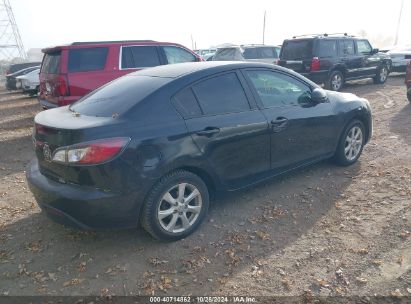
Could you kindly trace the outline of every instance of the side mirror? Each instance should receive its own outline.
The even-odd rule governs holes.
[[[372,53],[375,54],[379,52],[379,49],[378,48],[374,48],[373,50],[372,48]]]
[[[311,93],[311,100],[316,103],[321,103],[326,101],[327,100],[327,96],[326,91],[320,88],[315,88]]]

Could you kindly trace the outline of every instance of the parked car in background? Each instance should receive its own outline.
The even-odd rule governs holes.
[[[27,74],[28,73],[36,69],[38,69],[41,67],[39,66],[30,66],[32,67],[25,68],[21,70],[19,70],[11,74],[8,74],[6,77],[6,89],[9,90],[14,90],[18,89],[17,86],[16,77]]]
[[[216,52],[216,48],[210,48],[208,49],[202,49],[194,50],[195,54],[196,53],[205,59],[209,57],[210,56],[211,56]]]
[[[40,68],[38,68],[24,75],[18,76],[16,77],[17,81],[17,83],[20,83],[20,86],[23,91],[23,93],[30,94],[28,95],[33,96],[38,93],[39,85],[39,78]]]
[[[390,57],[392,62],[391,71],[396,72],[405,72],[406,70],[407,64],[411,58],[411,46],[404,46],[402,47],[397,47],[388,51],[387,53]]]
[[[409,102],[411,102],[411,57],[407,65],[406,74],[406,81],[405,79],[407,90],[407,97]]]
[[[385,82],[390,71],[391,64],[391,60],[389,56],[372,47],[368,40],[347,35],[324,34],[320,35],[311,35],[295,37],[284,41],[282,47],[278,64],[291,69],[299,73],[317,83],[322,84],[328,89],[338,91],[342,89],[346,81],[356,79],[373,78],[375,84],[380,84]]]
[[[243,56],[243,50],[240,46],[236,45],[230,45],[232,46],[227,46],[218,48],[213,56],[212,60],[215,61],[243,61],[245,60]]]
[[[243,61],[260,62],[267,63],[276,64],[279,57],[279,47],[274,46],[262,45],[251,44],[247,45],[236,46],[236,45],[219,48],[217,50],[213,57],[213,61]]]
[[[135,41],[113,41],[91,42],[77,42],[70,44],[43,49],[44,56],[40,73],[40,90],[38,99],[44,109],[71,104],[90,92],[103,85],[121,76],[137,70],[155,66],[185,62],[194,62],[203,60],[200,56],[185,47],[175,43],[158,42],[150,40],[137,40]]]
[[[243,56],[245,60],[245,61],[260,62],[274,64],[276,64],[279,57],[279,53],[280,49],[278,46],[260,45],[255,44],[252,44],[248,45],[242,45],[241,47],[243,50]]]
[[[295,72],[269,64],[245,62],[203,62],[161,66],[136,72],[122,77],[96,90],[71,106],[44,111],[36,115],[33,136],[36,157],[26,169],[29,186],[40,207],[51,217],[60,222],[93,228],[137,226],[138,222],[155,238],[170,240],[181,239],[195,231],[207,214],[210,193],[240,189],[274,176],[332,157],[338,164],[346,166],[355,163],[372,134],[371,110],[368,101],[355,95],[326,91]]]
[[[13,64],[8,67],[6,71],[6,76],[10,74],[12,74],[23,69],[31,67],[40,66],[41,64],[41,62],[27,62],[25,63]]]

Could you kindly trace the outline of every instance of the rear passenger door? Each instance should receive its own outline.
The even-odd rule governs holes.
[[[212,76],[196,83],[175,95],[174,101],[179,109],[189,108],[191,109],[185,116],[186,125],[194,141],[207,160],[214,171],[229,189],[236,189],[248,184],[270,169],[270,141],[267,121],[261,111],[256,108],[251,95],[244,90],[242,76],[233,70],[232,72]]]

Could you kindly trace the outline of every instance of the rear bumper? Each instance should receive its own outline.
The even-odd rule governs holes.
[[[60,183],[44,176],[39,170],[37,159],[32,160],[27,169],[26,176],[29,187],[35,198],[39,206],[51,219],[62,224],[74,227],[85,229],[128,228],[137,226],[138,222],[139,205],[134,194],[118,194],[107,192],[87,186]]]
[[[55,102],[51,102],[47,100],[46,100],[44,95],[40,93],[38,100],[40,104],[43,109],[49,109],[67,105],[71,104],[75,102],[81,98],[81,96],[70,96],[58,97],[56,101],[56,104]]]

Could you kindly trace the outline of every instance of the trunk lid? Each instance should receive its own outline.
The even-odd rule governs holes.
[[[48,177],[58,181],[64,180],[66,182],[79,183],[82,176],[79,172],[83,170],[83,180],[88,168],[71,166],[50,161],[54,152],[58,148],[89,141],[104,138],[116,137],[124,128],[125,121],[118,118],[106,117],[97,117],[81,115],[77,113],[70,111],[68,106],[40,112],[35,118],[35,123],[33,131],[33,140],[35,152],[39,164],[40,172]],[[87,178],[81,182],[87,184]],[[112,125],[120,125],[115,127]]]

